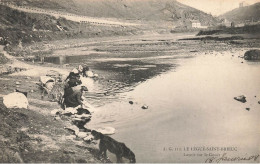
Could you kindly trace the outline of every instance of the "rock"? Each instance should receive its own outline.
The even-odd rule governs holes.
[[[143,109],[148,109],[148,106],[147,105],[143,105],[142,108]]]
[[[250,50],[245,53],[244,55],[244,59],[247,60],[260,60],[260,50],[256,49],[252,50]]]
[[[93,129],[105,135],[110,135],[115,133],[115,128],[111,127],[101,127],[103,128]]]
[[[76,118],[72,118],[72,120],[73,124],[77,126],[78,128],[83,129],[84,129],[85,124],[90,121],[90,119],[86,119]]]
[[[80,138],[84,138],[88,136],[88,133],[84,132],[80,132],[76,135]]]
[[[34,93],[34,90],[29,91],[32,93]]]
[[[68,131],[72,131],[76,136],[79,132],[79,128],[77,126],[73,125],[72,126],[66,127],[63,128],[70,130]]]
[[[29,104],[28,101],[28,100],[24,94],[17,92],[13,92],[15,93],[11,93],[3,97],[3,101],[4,105],[8,108],[25,108],[27,109]]]
[[[73,140],[77,137],[75,135],[71,135],[69,136],[65,136],[65,139],[68,140]]]
[[[92,75],[96,78],[100,75],[97,74]]]
[[[93,140],[95,138],[91,135],[88,135],[88,136],[84,138],[84,142],[85,141],[89,142]]]
[[[244,61],[240,62],[243,63],[243,62]]]
[[[21,83],[19,82],[14,83],[17,85],[21,85]]]
[[[260,104],[260,101],[258,101],[258,104]]]
[[[59,109],[55,109],[51,111],[51,115],[55,116],[56,115],[61,112],[60,111]]]
[[[56,116],[55,115],[54,120],[60,120],[62,119],[58,116]]]
[[[130,103],[132,106],[133,102],[134,101],[129,101],[129,105]]]
[[[243,95],[236,97],[234,97],[234,99],[243,103],[247,102],[246,99],[247,98]]]
[[[246,108],[247,111],[251,110],[249,109],[251,108]]]

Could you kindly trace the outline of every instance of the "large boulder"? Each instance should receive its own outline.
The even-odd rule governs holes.
[[[255,50],[251,50],[247,51],[244,55],[244,59],[247,60],[260,60],[260,50],[256,49]]]
[[[16,92],[12,92],[14,93],[11,93],[3,97],[3,101],[4,105],[8,108],[25,108],[27,109],[29,104],[28,101],[28,100],[24,94],[22,93]]]

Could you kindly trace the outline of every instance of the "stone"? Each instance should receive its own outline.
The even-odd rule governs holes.
[[[76,135],[80,138],[84,138],[88,136],[88,133],[84,132],[80,132]]]
[[[249,109],[251,108],[246,108],[247,111],[251,110]]]
[[[258,104],[260,104],[260,101],[258,101]]]
[[[130,103],[132,106],[133,102],[134,101],[129,101],[129,105]]]
[[[62,119],[58,116],[56,116],[55,115],[54,120],[60,120]]]
[[[88,135],[88,136],[84,138],[84,142],[85,141],[89,142],[93,140],[95,138],[91,135]]]
[[[143,105],[142,108],[143,109],[148,109],[148,106],[147,105]]]
[[[246,52],[245,51],[244,58],[246,60],[260,60],[260,50],[256,49],[252,50],[250,50]]]
[[[77,126],[73,125],[68,127],[63,127],[66,129],[70,131],[72,131],[76,136],[79,132],[79,128]]]
[[[243,95],[235,97],[234,98],[234,99],[243,103],[247,102],[246,99],[247,98]]]
[[[65,139],[68,140],[73,140],[77,137],[75,135],[71,135],[69,136],[65,136]]]
[[[51,111],[51,115],[55,116],[56,115],[61,111],[59,109],[55,109]]]
[[[21,83],[19,82],[14,83],[17,85],[21,85]]]

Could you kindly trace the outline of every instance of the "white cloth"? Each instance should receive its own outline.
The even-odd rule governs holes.
[[[86,71],[87,78],[88,77],[94,77],[94,73],[91,71]]]
[[[55,80],[55,79],[48,76],[40,76],[40,81],[42,84],[46,84],[48,82],[54,82]]]
[[[4,105],[8,108],[25,108],[27,109],[29,104],[28,101],[28,100],[24,94],[18,92],[14,92],[12,93],[11,93],[3,97],[3,101]]]
[[[105,135],[110,135],[115,133],[115,128],[111,127],[100,127],[102,128],[94,129],[97,131]]]
[[[79,73],[79,70],[75,68],[70,72],[74,72],[72,73],[77,74]]]

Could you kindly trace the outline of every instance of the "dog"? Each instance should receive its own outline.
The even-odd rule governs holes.
[[[104,155],[105,158],[107,158],[107,156],[106,151],[109,150],[110,152],[115,154],[117,158],[117,163],[122,163],[122,157],[124,157],[130,160],[130,163],[136,163],[135,154],[123,143],[121,143],[108,136],[106,136],[101,133],[94,130],[92,130],[91,133],[94,137],[95,140],[99,140],[100,139],[99,147],[100,151],[99,150],[100,155]]]

